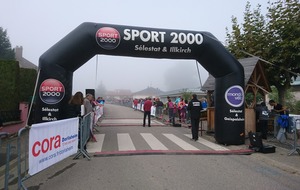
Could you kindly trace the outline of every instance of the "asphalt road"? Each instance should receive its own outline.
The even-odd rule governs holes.
[[[213,150],[214,148],[198,142],[190,141],[187,135],[190,131],[186,128],[177,128],[158,124],[150,128],[141,126],[142,113],[128,108],[107,105],[105,109],[105,116],[102,121],[104,126],[96,128],[100,131],[95,134],[105,136],[101,147],[97,150],[92,145],[93,142],[89,142],[88,149],[93,158],[89,161],[83,158],[74,160],[70,157],[33,176],[24,182],[25,186],[30,190],[64,190],[68,189],[77,190],[96,190],[100,189],[115,190],[133,189],[140,190],[161,190],[176,189],[180,190],[185,189],[195,190],[204,189],[216,190],[223,189],[268,189],[272,190],[299,189],[300,185],[300,180],[299,173],[277,167],[259,154],[243,155],[227,155],[211,154],[207,155],[199,154],[198,155],[188,154],[191,150],[188,147],[185,155],[181,155],[159,154],[159,155],[144,154],[134,155],[136,154],[115,155],[97,156],[97,153],[109,152],[112,151],[118,152],[121,145],[118,142],[118,134],[128,134],[133,144],[133,151],[147,151],[151,150],[150,144],[145,143],[143,137],[139,134],[149,134],[153,136],[169,150],[182,150],[181,145],[165,137],[171,136],[175,136],[181,139],[182,143],[186,143],[200,150]],[[126,145],[128,141],[122,141]],[[121,120],[124,122],[116,122]]]

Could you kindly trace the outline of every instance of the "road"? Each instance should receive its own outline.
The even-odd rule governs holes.
[[[121,107],[114,105],[105,105],[105,117],[100,121],[100,125],[96,134],[97,142],[89,142],[88,147],[88,152],[92,157],[90,161],[85,158],[74,160],[70,157],[33,176],[24,182],[25,186],[31,190],[60,190],[64,190],[68,189],[77,190],[87,189],[91,190],[106,189],[112,190],[125,189],[148,190],[188,189],[192,190],[207,189],[213,190],[226,189],[273,189],[283,190],[286,189],[299,189],[300,185],[300,181],[299,172],[282,168],[270,161],[265,157],[258,154],[242,155],[228,154],[217,154],[223,151],[242,150],[246,146],[233,146],[225,147],[214,143],[203,138],[198,142],[190,141],[190,130],[183,127],[175,127],[167,126],[158,121],[152,123],[152,127],[142,127],[142,113],[125,107]],[[210,150],[210,154],[204,153]],[[197,154],[193,154],[196,150]],[[176,154],[176,151],[181,153]]]

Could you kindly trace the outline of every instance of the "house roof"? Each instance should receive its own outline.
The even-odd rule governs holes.
[[[161,89],[151,87],[147,87],[146,89],[133,93],[133,95],[140,95],[153,96],[157,96],[161,94],[162,93],[164,92],[160,90]]]
[[[131,90],[125,89],[117,89],[113,91],[108,91],[107,90],[106,95],[113,96],[131,96],[132,94]]]
[[[19,63],[20,68],[33,69],[37,70],[38,68],[37,66],[23,57],[23,47],[21,46],[16,46],[15,49],[15,57],[16,59]]]
[[[186,88],[174,90],[166,92],[160,94],[161,97],[174,96],[179,96],[183,94],[181,93],[188,92],[195,93],[199,95],[206,95],[206,92],[205,92],[201,90],[200,91],[200,87],[196,88]]]
[[[246,87],[249,84],[254,85],[262,90],[270,92],[271,90],[267,80],[265,76],[263,66],[262,68],[261,61],[256,57],[252,57],[248,58],[240,59],[238,61],[241,63],[244,68],[245,84]],[[201,90],[212,91],[214,90],[215,84],[215,79],[210,73],[209,76],[202,87]]]

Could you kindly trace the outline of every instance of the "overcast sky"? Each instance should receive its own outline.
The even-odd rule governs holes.
[[[31,0],[26,1],[18,0],[0,0],[1,4],[0,19],[0,27],[6,30],[13,48],[16,46],[23,46],[23,57],[37,65],[40,56],[52,46],[83,22],[91,22],[135,26],[168,29],[190,30],[197,31],[207,31],[211,33],[224,43],[226,34],[225,27],[232,28],[231,17],[236,16],[239,22],[243,22],[243,15],[247,0],[187,0],[183,1],[169,0],[153,0],[149,1],[135,0]],[[80,91],[84,92],[87,89],[93,89],[102,82],[107,90],[124,89],[129,89],[134,92],[142,90],[150,86],[165,91],[183,88],[194,88],[200,86],[196,64],[196,61],[188,60],[148,59],[117,56],[96,55],[74,73],[73,86],[73,92]],[[262,13],[266,13],[267,0],[249,0],[253,10],[258,4],[262,4]],[[208,72],[199,65],[200,74],[202,83],[204,83],[208,76]]]

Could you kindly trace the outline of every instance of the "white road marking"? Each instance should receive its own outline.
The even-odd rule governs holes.
[[[199,137],[197,142],[202,144],[214,150],[230,150],[217,144],[211,142],[200,137]],[[190,134],[186,134],[184,135],[190,138],[192,138],[192,135]]]
[[[133,150],[137,150],[136,149],[128,133],[118,133],[117,135],[118,143],[119,151]]]
[[[176,144],[182,148],[182,149],[187,150],[199,150],[199,149],[195,147],[183,140],[179,138],[173,134],[163,134],[163,135]]]
[[[87,145],[87,149],[88,153],[90,153],[101,152],[102,150],[103,143],[105,136],[105,134],[94,134],[95,138],[96,138],[97,142],[89,142]]]
[[[141,135],[151,148],[153,150],[168,150],[168,148],[159,141],[153,134],[149,133],[141,133]]]

